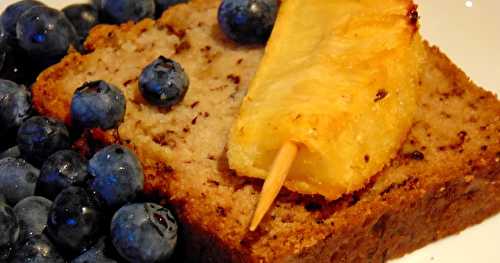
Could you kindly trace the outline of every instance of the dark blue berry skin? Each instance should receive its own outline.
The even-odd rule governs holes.
[[[179,103],[184,98],[189,86],[189,78],[181,66],[176,62],[161,56],[143,69],[139,79],[139,86],[142,96],[152,105],[164,107],[171,107]]]
[[[43,6],[44,4],[38,1],[28,0],[23,0],[14,3],[14,4],[8,6],[4,11],[1,16],[0,20],[6,32],[7,37],[11,40],[14,40],[16,37],[16,25],[20,16],[26,11],[35,6]]]
[[[28,86],[32,84],[40,71],[40,69],[36,68],[37,61],[33,62],[34,58],[27,55],[25,51],[18,47],[9,44],[6,48],[6,53],[4,62],[2,67],[0,71],[0,78],[10,80],[20,84],[23,84]]]
[[[14,34],[11,38],[5,30],[3,24],[0,22],[0,79],[7,79],[19,83],[27,84],[31,84],[34,79],[35,74],[27,62],[27,56],[24,51],[17,47],[17,41],[15,38],[15,23],[14,26]],[[1,20],[4,17],[0,17]]]
[[[5,61],[8,49],[7,42],[7,36],[4,29],[3,25],[0,22],[0,70],[2,69]]]
[[[19,236],[19,232],[20,230],[18,220],[12,208],[3,202],[0,202],[0,262],[4,262],[10,255],[14,246],[18,240]]]
[[[174,5],[180,4],[181,3],[185,3],[189,1],[187,0],[155,0],[156,8],[156,17],[160,17],[165,10]]]
[[[108,256],[106,252],[107,248],[106,243],[104,238],[101,238],[94,246],[89,249],[84,253],[71,261],[71,263],[117,263],[117,261],[109,257]]]
[[[113,217],[111,225],[111,233],[112,241],[119,254],[128,261],[140,263],[144,262],[165,262],[172,254],[177,242],[177,224],[175,219],[169,210],[156,204],[148,203],[142,204],[133,204],[125,206],[118,210]]]
[[[70,138],[69,131],[63,123],[51,118],[38,116],[35,116],[25,121],[18,130],[17,143],[23,157],[32,164],[39,166],[51,155],[59,150],[68,149],[70,146]]]
[[[65,262],[63,258],[56,248],[51,242],[45,235],[36,235],[25,240],[16,250],[15,254],[9,263],[63,263]]]
[[[0,49],[0,70],[2,69],[4,64],[5,60],[7,54],[6,51],[1,48]]]
[[[17,203],[14,207],[14,211],[17,216],[19,222],[20,228],[20,235],[19,240],[22,241],[34,236],[42,234],[47,224],[47,220],[52,201],[40,196],[32,196],[24,199]]]
[[[10,156],[10,152],[11,148],[15,146],[16,142],[16,136],[17,131],[11,131],[4,134],[0,134],[0,151],[2,152],[0,155],[0,159],[2,159],[6,157],[11,157],[18,158],[18,156]]]
[[[107,22],[116,24],[123,23],[130,21],[136,22],[145,18],[153,18],[155,13],[155,5],[154,0],[101,0],[101,10]]]
[[[3,53],[4,52],[6,47],[7,47],[8,43],[7,33],[5,31],[4,27],[2,23],[0,23],[0,49]],[[1,21],[1,17],[0,19]]]
[[[90,187],[101,199],[109,208],[116,209],[125,204],[132,201],[143,191],[144,183],[144,177],[141,165],[137,158],[131,151],[124,147],[119,145],[111,145],[97,152],[89,161],[89,172],[93,178],[90,182]]]
[[[87,169],[87,162],[82,158],[80,154],[71,150],[63,150],[55,153],[48,158],[44,163],[40,171],[40,177],[38,178],[37,189],[37,193],[52,200],[63,190],[71,186],[83,186],[89,178],[89,175]]]
[[[220,28],[226,35],[228,37],[234,41],[241,44],[261,44],[266,43],[272,31],[277,16],[278,6],[278,0],[224,0],[221,4],[218,11],[218,20]]]
[[[10,148],[1,153],[0,154],[0,159],[6,158],[9,157],[16,158],[20,158],[21,156],[20,150],[19,150],[18,146],[14,146]]]
[[[47,225],[47,233],[58,247],[64,249],[70,254],[79,255],[94,244],[100,236],[102,228],[105,224],[103,215],[99,209],[98,204],[93,196],[83,188],[77,187],[69,187],[61,192],[56,198],[49,213]]]
[[[81,42],[84,41],[90,31],[90,29],[99,23],[98,13],[97,9],[94,5],[88,4],[76,4],[65,7],[62,11],[65,15],[70,21],[73,25],[79,37]]]
[[[101,7],[102,0],[92,0],[90,1],[92,5],[96,7],[98,9],[102,8]]]
[[[36,184],[40,171],[22,159],[17,159],[8,157],[0,160],[0,191],[5,197],[9,205],[14,205],[23,199],[29,196],[34,196]]]
[[[16,34],[19,46],[26,51],[29,56],[36,57],[40,64],[44,66],[48,66],[57,62],[66,54],[71,45],[75,46],[77,39],[76,31],[70,21],[66,18],[62,12],[45,6],[36,6],[23,13],[19,18],[16,29]]]
[[[0,123],[2,124],[0,127],[0,136],[10,131],[16,130],[32,113],[31,96],[30,92],[23,86],[8,80],[0,79]]]
[[[109,129],[117,127],[124,117],[126,108],[126,99],[122,92],[114,86],[101,80],[86,83],[81,87],[76,90],[73,96],[71,104],[71,115],[73,123],[78,127],[87,128],[94,128]]]

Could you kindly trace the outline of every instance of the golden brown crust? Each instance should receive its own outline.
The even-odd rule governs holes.
[[[255,233],[247,232],[247,226],[258,195],[261,182],[235,176],[227,167],[224,152],[227,133],[262,52],[260,48],[235,46],[221,35],[216,24],[215,17],[218,1],[193,0],[191,4],[176,6],[156,22],[150,20],[118,26],[100,26],[93,30],[85,46],[92,51],[87,55],[70,54],[60,63],[46,70],[33,87],[34,103],[40,112],[69,122],[69,105],[73,91],[85,81],[101,78],[108,80],[123,90],[127,98],[127,113],[124,124],[112,131],[92,131],[93,136],[103,141],[123,143],[136,151],[145,168],[147,191],[160,193],[173,204],[182,223],[183,241],[180,249],[184,260],[195,262],[381,262],[411,251],[432,241],[457,232],[500,210],[500,104],[494,95],[477,87],[436,48],[427,47],[418,118],[398,156],[367,189],[331,202],[315,196],[304,196],[284,191],[279,196],[274,207]],[[168,113],[147,105],[137,93],[137,77],[144,64],[161,54],[178,60],[186,69],[193,83],[183,103]],[[394,178],[401,183],[393,184]]]

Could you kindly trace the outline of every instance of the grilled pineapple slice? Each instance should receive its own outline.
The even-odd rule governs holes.
[[[285,0],[282,4],[274,30],[266,48],[266,52],[241,108],[239,118],[232,129],[228,149],[229,165],[240,175],[265,179],[278,151],[284,143],[291,141],[300,147],[284,185],[287,189],[306,194],[320,194],[329,199],[336,199],[343,194],[362,188],[371,177],[381,170],[396,153],[411,126],[416,107],[419,65],[419,46],[421,41],[418,35],[414,7],[411,1],[399,0]]]

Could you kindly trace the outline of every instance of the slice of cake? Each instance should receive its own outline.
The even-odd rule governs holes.
[[[494,95],[476,86],[436,48],[425,46],[423,72],[419,80],[419,99],[416,119],[398,155],[363,189],[330,202],[319,196],[302,195],[283,190],[255,232],[247,231],[260,191],[262,181],[238,176],[227,167],[226,148],[230,129],[237,117],[242,100],[263,54],[263,48],[239,46],[227,40],[219,30],[216,17],[219,0],[195,0],[190,3],[172,8],[158,21],[146,20],[139,23],[116,26],[101,26],[94,29],[86,43],[90,53],[83,55],[73,53],[43,73],[33,87],[34,101],[39,112],[70,122],[69,106],[74,90],[87,81],[103,79],[119,87],[127,97],[127,110],[124,122],[115,130],[105,132],[97,130],[92,132],[95,137],[107,143],[117,142],[128,146],[137,153],[144,166],[146,191],[161,194],[173,205],[182,224],[182,245],[178,248],[182,262],[380,262],[399,256],[479,222],[500,210],[500,103]],[[141,97],[138,87],[138,76],[144,67],[160,55],[174,59],[182,65],[192,82],[182,103],[170,111],[151,106]]]

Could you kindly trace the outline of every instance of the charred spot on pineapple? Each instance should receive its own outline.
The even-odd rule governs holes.
[[[417,10],[417,6],[415,5],[413,6],[412,6],[408,12],[408,17],[411,24],[417,24],[417,23],[419,19],[419,15]]]
[[[376,96],[375,97],[374,102],[377,102],[385,98],[388,94],[388,92],[384,89],[379,89],[377,92]]]

